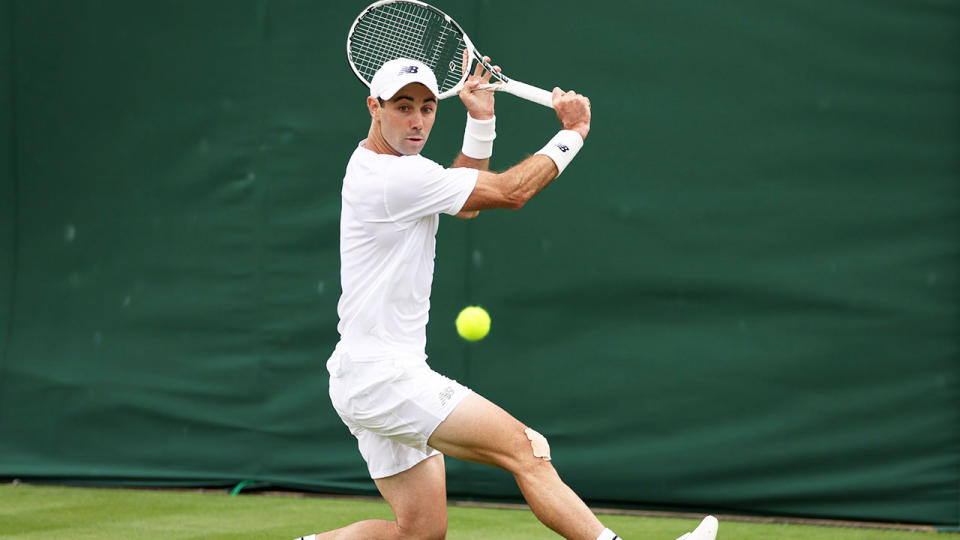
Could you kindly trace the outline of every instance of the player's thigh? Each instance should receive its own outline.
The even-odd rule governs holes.
[[[435,430],[428,441],[429,445],[446,455],[468,461],[497,466],[514,472],[530,463],[534,458],[531,443],[525,432],[526,426],[503,409],[476,393],[470,393]]]
[[[415,531],[419,532],[445,530],[447,524],[445,470],[443,455],[438,454],[424,460],[412,468],[392,476],[373,480],[380,492],[391,507],[397,519],[397,523],[401,530]]]

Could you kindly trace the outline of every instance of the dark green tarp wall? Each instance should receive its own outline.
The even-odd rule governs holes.
[[[960,357],[958,353],[958,238],[960,223],[960,4],[952,1],[613,2],[458,0],[441,4],[508,73],[533,84],[569,86],[592,97],[595,120],[586,148],[562,177],[520,212],[487,212],[475,221],[442,220],[428,350],[434,367],[465,382],[550,437],[560,474],[593,503],[960,525]],[[344,36],[363,3],[278,0],[102,1],[6,0],[0,3],[0,207],[0,477],[36,480],[227,485],[246,479],[320,491],[373,491],[353,442],[328,403],[324,362],[337,338],[339,186],[348,154],[367,129],[364,92],[345,62]],[[500,96],[494,168],[504,168],[539,148],[556,129],[556,119],[543,107]],[[508,474],[449,462],[450,492],[456,497],[513,498],[519,495]],[[448,163],[461,144],[463,106],[444,101],[426,155]],[[454,335],[452,318],[467,303],[481,303],[494,315],[491,336],[469,347]]]
[[[0,80],[0,168],[0,235],[0,363],[5,356],[5,348],[11,305],[14,240],[15,207],[14,160],[14,134],[12,93],[13,89],[13,70],[12,39],[0,39],[0,70],[3,74]],[[10,3],[2,3],[0,7],[0,26],[4,33],[13,28]],[[2,388],[3,372],[0,370],[0,388]]]

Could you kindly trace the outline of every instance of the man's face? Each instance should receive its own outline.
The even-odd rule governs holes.
[[[385,142],[396,152],[401,155],[412,155],[420,153],[434,124],[437,104],[437,100],[425,86],[419,83],[411,83],[400,90],[389,100],[382,103],[379,115],[380,132]]]

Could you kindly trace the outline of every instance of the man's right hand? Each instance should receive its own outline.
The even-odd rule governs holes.
[[[564,92],[559,88],[554,88],[553,93],[553,104],[563,129],[577,131],[585,141],[590,128],[591,115],[590,102],[586,96],[580,95],[573,91]]]

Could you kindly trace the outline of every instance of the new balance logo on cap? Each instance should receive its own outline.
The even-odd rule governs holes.
[[[412,66],[406,66],[402,67],[398,75],[409,74],[413,74],[418,73],[419,67],[414,65],[410,65]]]
[[[570,150],[570,148],[564,144],[558,143],[556,146],[560,151],[565,153],[566,152]]]

